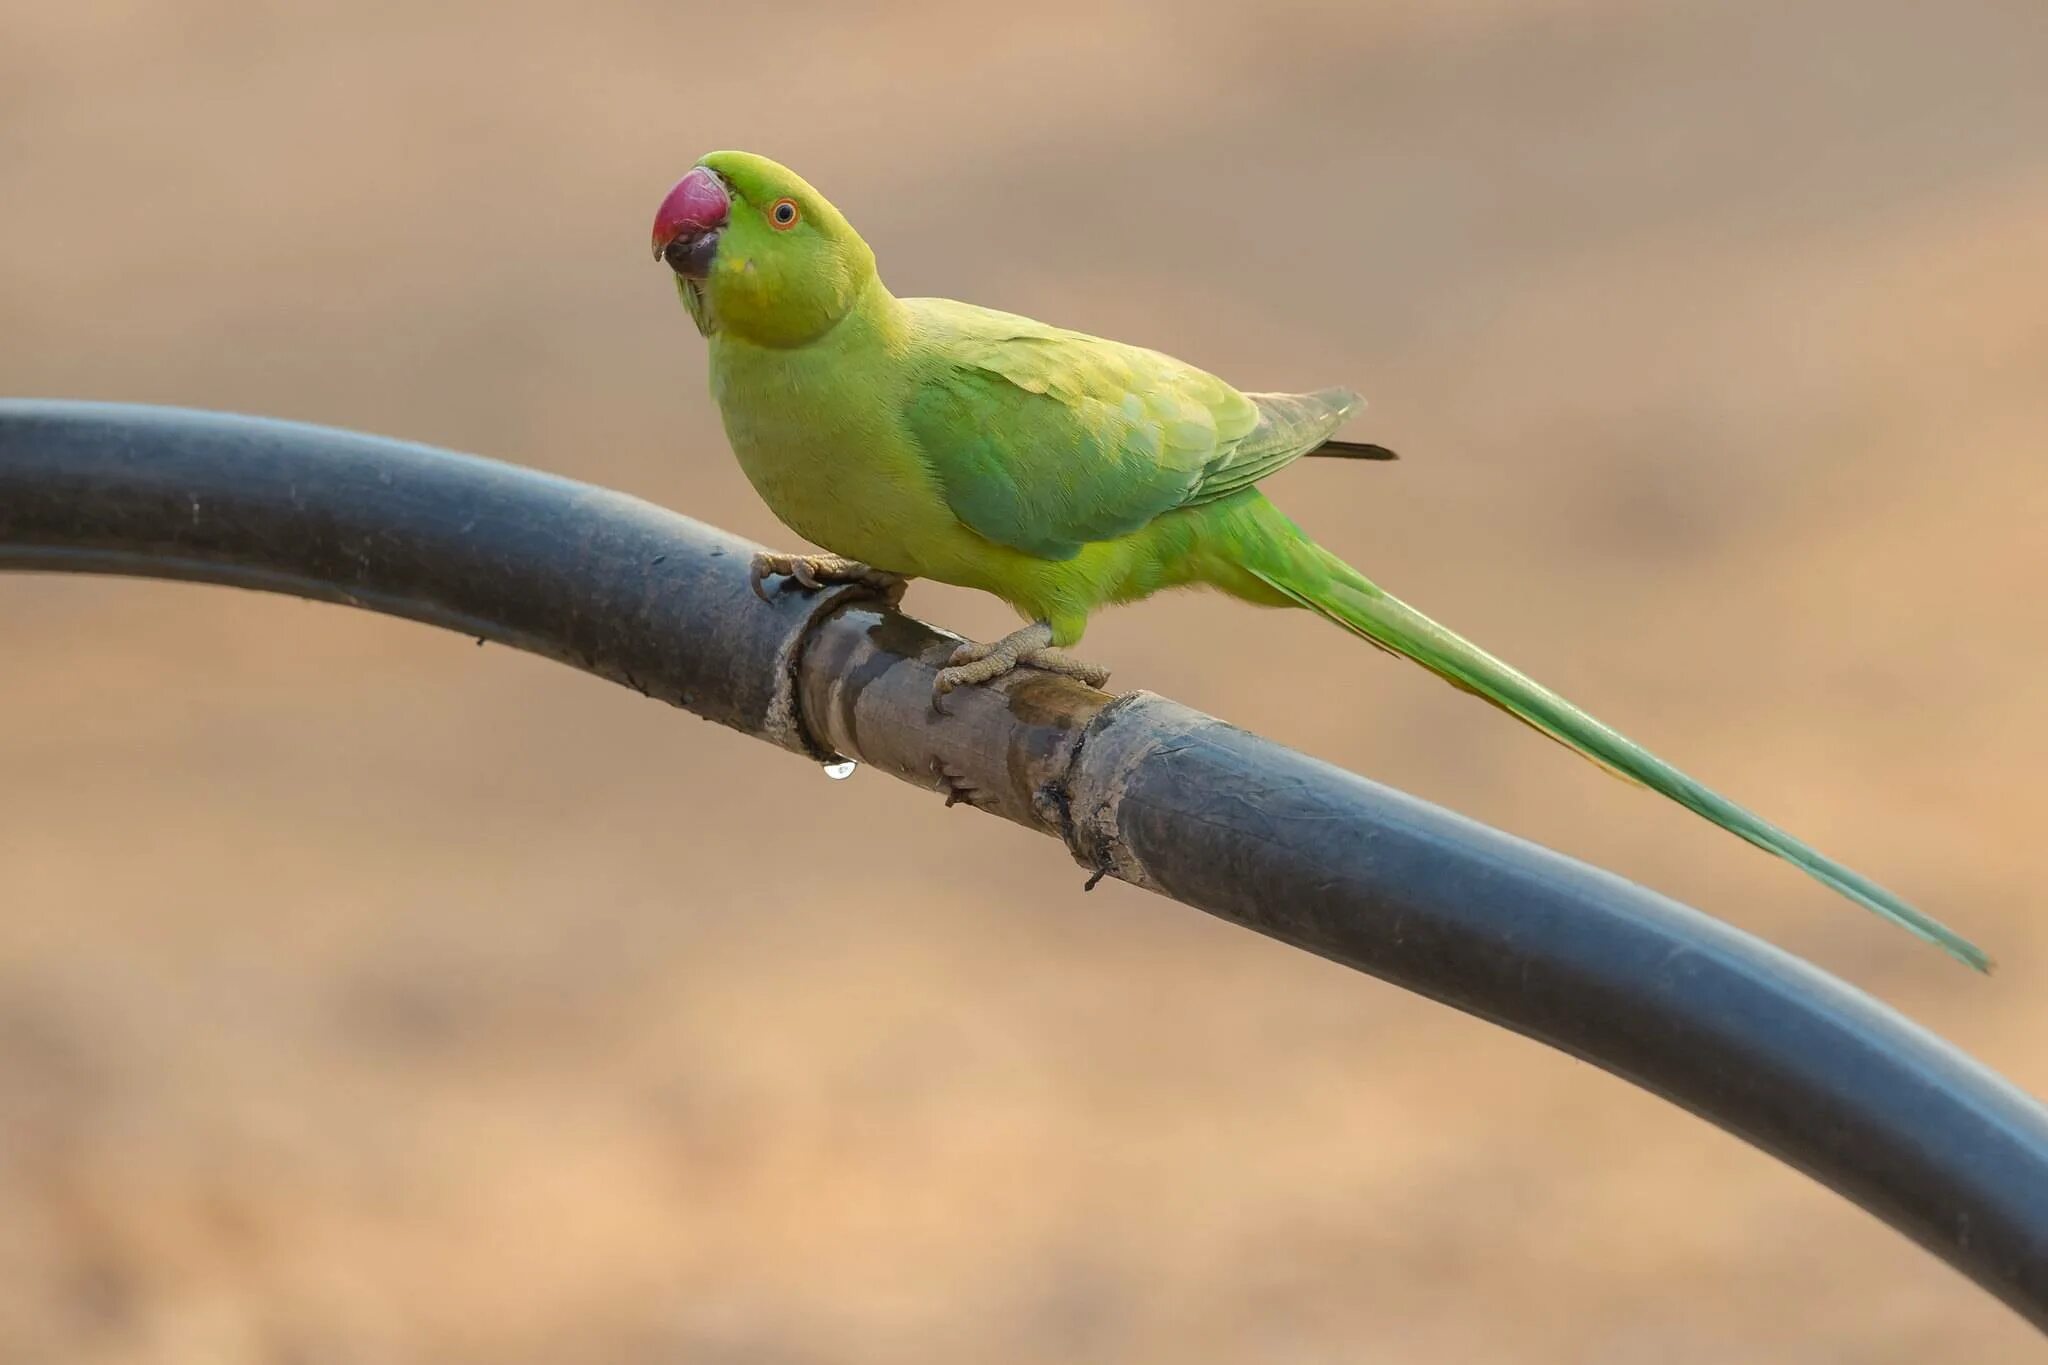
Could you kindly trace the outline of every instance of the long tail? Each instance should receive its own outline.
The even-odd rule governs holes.
[[[1281,535],[1262,536],[1244,568],[1284,596],[1377,645],[1407,657],[1615,773],[1649,787],[1751,843],[1789,861],[1848,898],[1939,947],[1976,970],[1989,973],[1993,962],[1982,950],[1889,891],[1713,791],[1553,693],[1377,587],[1339,559],[1310,542],[1274,511]]]

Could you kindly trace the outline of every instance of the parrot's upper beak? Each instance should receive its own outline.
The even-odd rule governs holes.
[[[669,192],[659,207],[653,227],[652,242],[654,258],[665,261],[681,277],[692,280],[705,279],[717,250],[719,230],[727,224],[731,199],[718,175],[701,165],[688,172]]]

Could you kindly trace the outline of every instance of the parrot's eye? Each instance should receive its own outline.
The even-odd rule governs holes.
[[[800,216],[799,208],[795,201],[789,198],[782,198],[775,202],[770,209],[770,220],[777,229],[786,230],[796,224]]]

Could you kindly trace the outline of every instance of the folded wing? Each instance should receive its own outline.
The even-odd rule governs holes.
[[[1241,393],[1217,377],[1158,353],[947,300],[911,300],[931,361],[905,416],[959,520],[988,539],[1049,559],[1072,558],[1087,543],[1129,534],[1166,512],[1237,493],[1319,447],[1361,401],[1341,388],[1303,395]]]

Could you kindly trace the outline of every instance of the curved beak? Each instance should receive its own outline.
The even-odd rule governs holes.
[[[717,251],[719,232],[727,223],[731,200],[720,178],[707,168],[699,165],[686,174],[668,193],[657,211],[651,240],[655,259],[665,261],[675,273],[686,279],[704,280]]]

